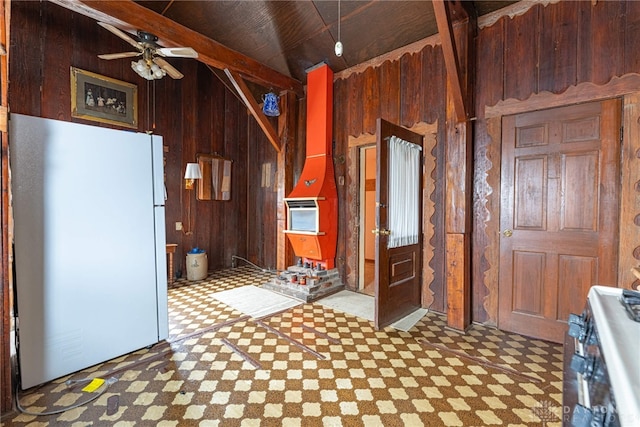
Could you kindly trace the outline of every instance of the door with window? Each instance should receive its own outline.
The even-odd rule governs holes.
[[[380,329],[407,315],[421,307],[422,211],[422,136],[378,118],[377,127],[376,200],[376,227],[373,231],[376,236],[375,249],[375,327]]]
[[[501,227],[498,325],[502,329],[557,342],[562,342],[569,314],[582,312],[589,288],[595,284],[613,286],[617,284],[617,256],[621,104],[619,100],[607,100],[504,117],[502,126]]]

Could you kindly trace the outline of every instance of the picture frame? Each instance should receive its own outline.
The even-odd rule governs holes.
[[[224,158],[218,155],[202,154],[197,154],[196,158],[202,174],[202,178],[198,180],[196,196],[197,200],[203,201],[208,200],[227,201],[231,199],[231,188],[232,160]]]
[[[138,106],[137,85],[118,80],[80,69],[75,67],[71,67],[71,113],[72,117],[138,129]]]

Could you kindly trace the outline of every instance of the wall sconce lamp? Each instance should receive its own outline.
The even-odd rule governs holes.
[[[184,179],[185,179],[185,189],[192,190],[194,185],[195,179],[202,179],[202,173],[198,163],[187,163],[186,168]]]
[[[185,179],[185,190],[193,190],[194,186],[195,179],[202,179],[202,172],[198,163],[187,163],[186,168],[184,179]],[[189,196],[188,201],[187,208],[188,226],[188,230],[183,230],[185,234],[189,235],[193,234],[192,218],[191,211],[191,196]]]

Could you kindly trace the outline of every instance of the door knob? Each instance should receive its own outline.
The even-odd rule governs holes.
[[[375,228],[377,229],[372,230],[372,233],[378,235],[385,235],[387,236],[391,234],[391,231],[389,230],[383,229],[379,229]]]
[[[506,237],[511,237],[513,233],[511,229],[508,229],[503,231],[503,235]]]

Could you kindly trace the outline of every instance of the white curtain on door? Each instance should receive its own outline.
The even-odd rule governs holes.
[[[419,236],[419,208],[418,204],[420,187],[420,153],[422,147],[394,136],[389,139],[389,163],[388,228],[391,232],[388,241],[388,248],[417,244]]]

